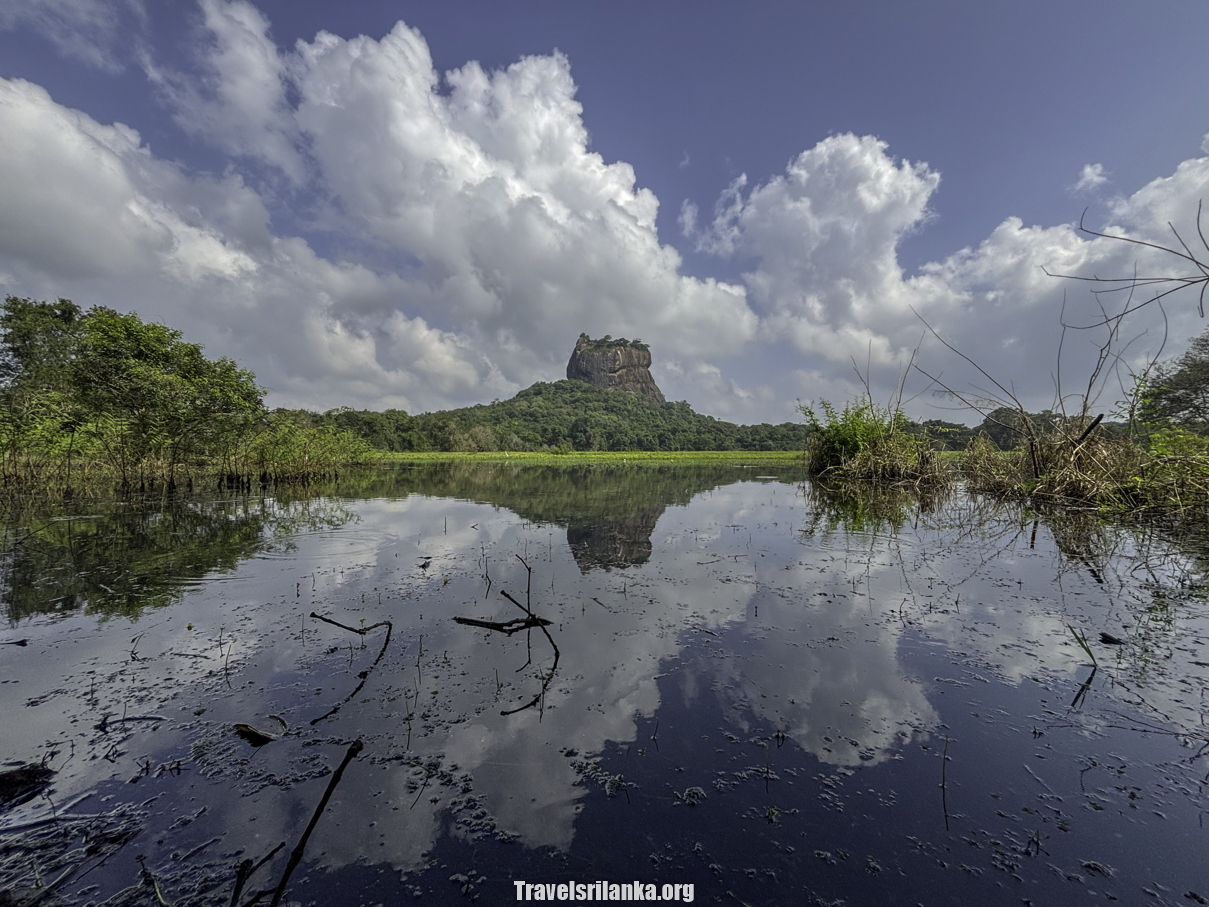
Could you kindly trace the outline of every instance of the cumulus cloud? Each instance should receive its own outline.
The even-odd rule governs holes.
[[[26,82],[0,80],[0,155],[8,162],[0,176],[0,261],[6,292],[45,297],[71,295],[84,304],[107,304],[172,324],[217,351],[255,364],[262,381],[290,400],[336,405],[351,398],[409,407],[428,394],[438,401],[460,399],[498,381],[489,362],[456,335],[397,312],[373,325],[362,325],[345,314],[359,306],[383,306],[407,292],[402,280],[354,264],[326,262],[301,240],[272,236],[261,199],[235,175],[219,179],[184,174],[174,165],[153,158],[133,129],[101,125],[82,113],[57,106],[44,89]]]
[[[639,337],[651,343],[665,394],[741,422],[791,419],[796,398],[842,398],[863,388],[851,370],[854,360],[879,395],[894,386],[925,331],[917,313],[1037,407],[1051,404],[1064,291],[1068,323],[1098,316],[1086,287],[1044,274],[1130,274],[1134,265],[1171,266],[1134,245],[1080,234],[1073,225],[1031,226],[1009,216],[984,240],[906,275],[897,258],[902,241],[928,224],[940,175],[926,163],[896,159],[885,143],[871,136],[835,135],[798,154],[781,173],[762,180],[741,176],[722,189],[710,217],[685,200],[678,223],[698,252],[741,263],[741,283],[687,275],[680,254],[657,235],[658,200],[625,161],[607,162],[591,148],[569,60],[559,53],[528,57],[493,72],[475,62],[438,74],[421,33],[401,22],[381,39],[320,34],[289,49],[277,47],[265,16],[246,1],[200,0],[198,68],[178,71],[144,56],[145,68],[184,131],[228,157],[222,176],[199,173],[153,155],[136,131],[60,106],[40,87],[18,80],[0,82],[0,277],[5,292],[107,304],[159,319],[254,369],[278,405],[445,408],[508,395],[535,381],[559,379],[578,333]],[[1192,225],[1195,200],[1209,193],[1209,158],[1198,158],[1114,204],[1104,230],[1170,241],[1167,223]],[[52,15],[79,24],[101,8],[86,0],[6,6],[0,26]],[[932,340],[919,357],[956,385],[977,380]],[[1095,358],[1092,334],[1067,337],[1071,376]],[[1171,308],[1175,337],[1194,334],[1193,316]],[[1107,179],[1099,165],[1088,165],[1080,183]],[[274,222],[298,223],[306,235],[287,235]]]
[[[258,158],[279,168],[297,184],[304,178],[304,166],[297,145],[297,132],[290,120],[285,99],[287,80],[284,62],[270,36],[268,19],[249,3],[224,3],[217,0],[200,0],[207,39],[201,55],[202,78],[162,68],[146,53],[142,54],[144,70],[174,108],[176,123],[185,131],[210,141],[229,154]]]
[[[473,62],[440,76],[421,34],[401,23],[380,40],[320,34],[285,54],[274,45],[264,16],[248,3],[202,0],[202,79],[144,62],[181,127],[237,160],[220,180],[154,158],[135,131],[62,108],[37,86],[6,82],[7,214],[0,226],[0,261],[10,292],[78,293],[83,301],[139,307],[251,365],[281,403],[399,405],[418,410],[470,403],[562,376],[569,345],[580,331],[644,337],[663,354],[690,357],[739,352],[758,327],[740,286],[683,275],[677,250],[660,243],[654,226],[659,203],[625,162],[608,163],[590,149],[568,60],[560,54],[528,58],[492,73]],[[325,260],[304,238],[275,235],[255,179],[270,171],[284,175],[289,193],[306,193],[315,231],[343,237],[347,260]],[[38,211],[34,231],[23,224]]]
[[[1102,164],[1096,163],[1092,164],[1085,164],[1076,183],[1071,187],[1073,192],[1084,192],[1093,190],[1107,183],[1108,179]]]
[[[1128,275],[1138,259],[1145,269],[1171,269],[1173,262],[1160,254],[1111,238],[1081,234],[1074,225],[1027,226],[1018,218],[1008,217],[983,241],[905,276],[896,253],[903,238],[926,224],[939,176],[926,165],[894,160],[884,143],[868,136],[832,135],[792,161],[784,173],[750,189],[745,174],[721,191],[710,226],[694,234],[699,250],[756,263],[744,276],[749,302],[760,317],[763,342],[789,341],[796,355],[795,384],[801,397],[862,393],[864,385],[851,370],[854,364],[885,402],[927,331],[923,319],[1033,408],[1054,405],[1064,370],[1063,397],[1087,381],[1104,333],[1070,331],[1063,342],[1061,370],[1058,359],[1063,323],[1086,326],[1104,318],[1087,286],[1051,276]],[[1195,199],[1209,193],[1209,158],[1185,161],[1172,177],[1157,180],[1114,206],[1112,223],[1099,232],[1135,235],[1155,241],[1170,223],[1194,224]],[[946,384],[973,397],[1004,393],[930,337],[916,359],[935,375],[944,372]],[[1173,314],[1178,336],[1191,336],[1192,316],[1187,307]],[[1156,323],[1142,312],[1125,324],[1127,333],[1144,333]],[[1139,357],[1157,348],[1158,331],[1131,349]],[[1119,309],[1116,299],[1105,297],[1110,311]],[[695,218],[684,216],[682,226],[691,227]]]

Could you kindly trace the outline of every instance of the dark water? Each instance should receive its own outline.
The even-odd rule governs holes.
[[[240,861],[277,853],[245,883],[241,903],[276,884],[352,740],[363,740],[309,838],[283,904],[513,903],[519,882],[692,885],[695,902],[731,904],[1195,904],[1209,901],[1209,831],[1204,826],[1209,760],[1204,548],[1075,516],[1047,521],[958,496],[944,502],[839,500],[802,486],[796,470],[724,466],[555,469],[457,466],[402,470],[352,478],[314,499],[235,498],[102,506],[22,517],[10,530],[3,562],[4,626],[0,658],[0,769],[43,763],[58,773],[0,809],[0,903],[230,905]],[[233,729],[241,722],[275,738],[257,748]],[[1084,634],[1097,663],[1096,671],[1069,628]]]

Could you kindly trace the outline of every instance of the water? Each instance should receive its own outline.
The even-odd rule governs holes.
[[[52,782],[0,811],[0,883],[14,903],[132,905],[166,903],[229,905],[240,861],[276,854],[247,880],[241,902],[273,888],[353,740],[365,745],[340,779],[287,886],[286,902],[327,905],[515,902],[516,882],[692,884],[695,902],[737,904],[1199,903],[1209,897],[1205,784],[1209,770],[1204,548],[1073,517],[1049,522],[958,496],[944,502],[840,500],[802,486],[796,469],[732,467],[536,468],[461,465],[345,477],[341,489],[313,499],[236,498],[104,506],[26,517],[11,531],[4,562],[6,623],[0,645],[0,752],[8,769],[36,762],[57,770]],[[257,747],[234,730],[243,723],[274,739]],[[1096,658],[1096,671],[1069,628],[1082,632]]]

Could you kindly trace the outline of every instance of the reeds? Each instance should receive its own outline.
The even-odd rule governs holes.
[[[1209,509],[1209,441],[1186,433],[1166,431],[1152,436],[1147,446],[1132,438],[1106,439],[1072,421],[1072,425],[1031,439],[1011,451],[999,451],[985,438],[974,439],[961,458],[961,473],[969,490],[1010,499],[1026,500],[1036,505],[1080,505],[1113,511],[1118,514],[1176,515]]]
[[[945,461],[929,447],[925,439],[907,432],[908,421],[900,409],[879,406],[867,400],[848,404],[839,412],[827,401],[821,401],[822,420],[807,406],[801,409],[812,427],[807,452],[807,466],[812,476],[827,481],[838,481],[863,486],[912,486],[919,489],[942,486],[950,480],[950,471]]]

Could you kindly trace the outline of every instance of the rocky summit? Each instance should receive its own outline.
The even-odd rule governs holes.
[[[648,346],[637,340],[613,339],[607,335],[600,340],[594,340],[581,333],[567,366],[567,379],[579,380],[608,391],[622,391],[632,393],[663,404],[665,399],[649,371],[652,360]]]

